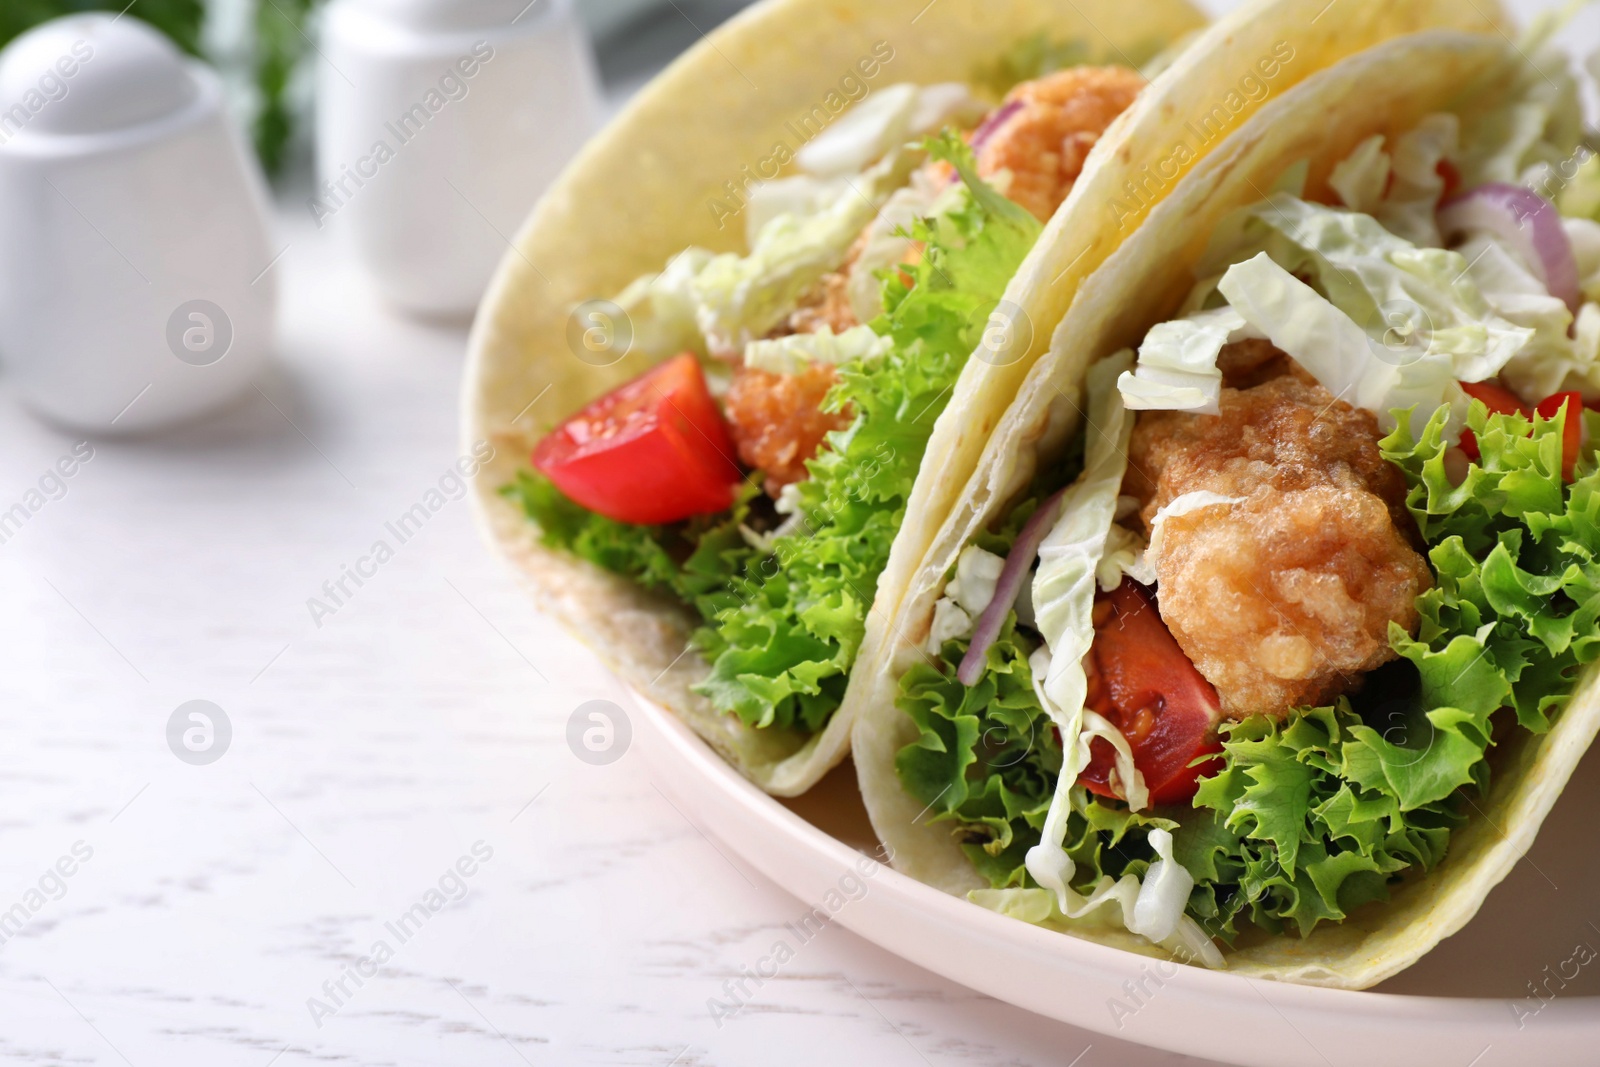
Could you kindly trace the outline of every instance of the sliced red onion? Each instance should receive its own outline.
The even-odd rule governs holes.
[[[994,596],[977,621],[970,645],[957,671],[958,681],[967,686],[975,685],[982,675],[988,651],[998,637],[1005,619],[1015,602],[1038,554],[1041,544],[1057,520],[1065,489],[1047,499],[1029,519],[1020,532],[1007,557],[997,581]]]
[[[1505,183],[1489,183],[1478,187],[1442,205],[1438,213],[1438,223],[1446,240],[1465,231],[1484,231],[1510,244],[1522,254],[1522,258],[1539,269],[1549,292],[1565,302],[1575,315],[1582,306],[1578,270],[1572,245],[1563,227],[1559,213],[1550,202],[1527,188]]]
[[[987,141],[1014,115],[1024,106],[1022,100],[1013,100],[1003,105],[988,116],[973,132],[969,140],[969,146],[975,156]],[[947,184],[953,186],[961,180],[960,175],[953,170]]]
[[[980,151],[986,142],[1014,115],[1025,105],[1019,98],[1006,103],[989,115],[974,131],[969,141],[969,145],[974,153]]]

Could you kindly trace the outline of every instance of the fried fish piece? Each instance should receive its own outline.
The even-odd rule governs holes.
[[[1431,585],[1432,575],[1416,547],[1416,528],[1404,506],[1404,475],[1379,455],[1377,420],[1290,372],[1246,389],[1224,388],[1218,416],[1145,412],[1133,433],[1126,491],[1139,499],[1147,533],[1159,509],[1186,493],[1204,490],[1240,500],[1164,518],[1156,567],[1161,616],[1196,667],[1216,687],[1226,716],[1236,719],[1259,713],[1281,719],[1294,707],[1320,705],[1359,687],[1363,674],[1396,657],[1387,640],[1391,621],[1414,633],[1418,622],[1414,599]],[[1252,376],[1270,361],[1259,358],[1246,371]]]
[[[1007,96],[1006,103],[1020,102],[1021,107],[976,152],[979,174],[988,179],[1005,169],[1012,175],[1007,195],[1043,221],[1049,219],[1065,199],[1081,172],[1087,156],[1109,125],[1132,104],[1147,82],[1138,73],[1125,67],[1076,67],[1018,85]]]
[[[810,478],[804,463],[818,453],[827,433],[849,426],[851,413],[822,411],[823,400],[837,379],[835,368],[827,364],[812,364],[796,374],[783,374],[742,367],[737,369],[724,401],[730,431],[741,462],[764,473],[766,492],[775,498],[785,485]]]

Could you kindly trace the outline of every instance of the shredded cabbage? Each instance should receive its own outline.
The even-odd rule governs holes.
[[[1554,168],[1572,158],[1584,135],[1583,108],[1578,86],[1568,56],[1551,40],[1578,5],[1572,3],[1564,13],[1544,12],[1531,23],[1503,80],[1494,78],[1462,112],[1462,145],[1458,163],[1465,189],[1491,182],[1521,183],[1538,188]]]
[[[817,282],[843,262],[851,245],[893,192],[903,186],[922,156],[921,151],[897,150],[876,164],[842,196],[822,210],[805,217],[792,214],[779,214],[763,227],[746,256],[726,252],[711,259],[692,281],[697,324],[712,354],[733,354],[778,326]]]
[[[1229,270],[1218,288],[1245,317],[1259,326],[1275,346],[1296,360],[1337,398],[1379,414],[1380,421],[1390,420],[1389,409],[1415,407],[1423,421],[1434,408],[1462,397],[1452,364],[1426,353],[1398,366],[1394,353],[1380,345],[1339,308],[1272,260],[1265,252]]]
[[[1217,366],[1218,354],[1226,344],[1263,335],[1230,307],[1222,307],[1160,324],[1150,330],[1139,349],[1137,367],[1118,380],[1124,405],[1133,410],[1177,410],[1217,415],[1223,376]]]
[[[1105,550],[1096,569],[1097,584],[1103,592],[1110,592],[1120,586],[1125,575],[1144,585],[1154,585],[1156,581],[1152,558],[1149,554],[1146,542],[1137,533],[1118,522],[1111,526],[1108,533]]]
[[[1223,344],[1254,331],[1291,356],[1338,398],[1371,411],[1388,427],[1395,408],[1417,408],[1422,421],[1443,403],[1459,409],[1465,404],[1457,382],[1493,378],[1536,337],[1537,330],[1500,315],[1475,282],[1467,258],[1458,252],[1414,246],[1367,214],[1324,207],[1281,192],[1235,217],[1201,271],[1220,271],[1213,285],[1227,306],[1197,312],[1154,328],[1141,349],[1139,370],[1122,384],[1131,406],[1208,411],[1198,402],[1221,383],[1214,361]],[[1180,365],[1194,389],[1173,388]]]
[[[1334,169],[1329,181],[1347,208],[1374,217],[1388,230],[1417,245],[1431,248],[1442,244],[1435,214],[1446,186],[1438,165],[1457,154],[1460,132],[1459,118],[1451,113],[1435,113],[1424,118],[1417,126],[1396,138],[1392,152],[1385,150],[1386,139],[1379,134],[1365,140]]]
[[[807,174],[828,179],[858,174],[905,142],[940,130],[949,125],[965,126],[980,119],[986,108],[964,83],[941,83],[927,86],[900,83],[882,88],[864,99],[796,153],[796,164]]]
[[[1081,663],[1094,638],[1092,614],[1097,585],[1097,571],[1118,506],[1133,423],[1116,388],[1117,378],[1132,365],[1132,353],[1126,350],[1091,367],[1087,378],[1086,459],[1084,472],[1063,497],[1061,517],[1041,544],[1038,570],[1034,579],[1033,602],[1039,632],[1045,642],[1030,659],[1037,696],[1056,724],[1062,738],[1063,761],[1040,840],[1027,854],[1025,866],[1036,882],[1056,893],[1062,912],[1070,912],[1069,883],[1076,867],[1063,846],[1071,813],[1070,792],[1089,758],[1088,737],[1082,737],[1087,718],[1094,716],[1096,731],[1118,746],[1118,771],[1132,811],[1148,806],[1142,779],[1119,732],[1085,707],[1087,680]]]
[[[641,351],[658,360],[687,351],[704,354],[704,347],[696,319],[697,302],[692,287],[694,279],[713,258],[713,253],[701,248],[691,248],[674,257],[661,273],[642,276],[629,285],[617,299],[633,330],[632,350]]]
[[[875,333],[869,326],[860,325],[836,335],[827,325],[812,333],[793,334],[774,339],[753,341],[745,347],[744,363],[746,367],[775,373],[792,374],[800,372],[809,364],[822,363],[838,366],[854,360],[868,361],[881,357],[892,347],[891,342]]]
[[[1147,839],[1159,858],[1151,864],[1143,881],[1129,873],[1116,880],[1104,875],[1087,896],[1068,888],[1063,895],[1044,889],[979,889],[968,894],[970,900],[989,909],[1033,924],[1077,922],[1093,918],[1108,904],[1117,904],[1117,910],[1102,917],[1158,944],[1184,962],[1197,961],[1210,968],[1223,969],[1227,965],[1219,950],[1195,921],[1184,913],[1193,880],[1185,868],[1173,859],[1173,836],[1167,829],[1151,829]]]

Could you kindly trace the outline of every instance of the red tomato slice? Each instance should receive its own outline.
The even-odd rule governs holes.
[[[533,451],[532,462],[564,495],[586,508],[614,520],[635,524],[660,524],[730,508],[742,477],[725,421],[709,391],[698,359],[687,353],[667,361],[588,405],[546,436]]]
[[[1127,737],[1137,769],[1142,773],[1153,804],[1172,804],[1192,799],[1200,778],[1219,770],[1219,761],[1211,760],[1189,767],[1197,757],[1223,751],[1215,733],[1221,707],[1215,691],[1178,646],[1145,589],[1129,579],[1110,595],[1111,616],[1097,631],[1091,654],[1098,672],[1102,699],[1095,709],[1112,720]],[[1098,738],[1091,745],[1091,762],[1080,778],[1091,791],[1102,796],[1115,796],[1109,784],[1115,753],[1110,743]]]
[[[1461,387],[1468,396],[1483,403],[1492,414],[1520,414],[1531,419],[1532,409],[1513,393],[1494,382],[1462,383]],[[1481,457],[1473,431],[1463,429],[1459,445],[1474,463]]]
[[[1461,383],[1463,390],[1471,397],[1484,403],[1491,413],[1520,414],[1531,420],[1536,413],[1544,418],[1554,418],[1565,405],[1567,414],[1563,429],[1563,479],[1572,482],[1581,447],[1583,422],[1581,415],[1584,405],[1579,392],[1557,392],[1531,407],[1505,388],[1490,382],[1475,383]],[[1475,436],[1470,430],[1463,430],[1460,445],[1473,462],[1481,458]]]
[[[1566,413],[1563,429],[1563,456],[1562,467],[1563,479],[1568,482],[1572,481],[1581,445],[1583,401],[1579,392],[1558,392],[1540,402],[1535,409],[1538,415],[1551,420],[1565,407]]]

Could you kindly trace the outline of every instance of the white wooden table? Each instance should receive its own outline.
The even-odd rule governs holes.
[[[580,762],[565,743],[566,718],[584,700],[619,695],[596,661],[535,611],[476,539],[465,501],[449,499],[402,545],[385,526],[436,489],[456,458],[456,403],[466,327],[408,323],[376,305],[337,242],[290,206],[282,216],[284,313],[277,370],[232,412],[152,440],[95,443],[93,455],[0,548],[0,1062],[27,1064],[128,1064],[137,1067],[590,1064],[1148,1065],[1187,1062],[1045,1021],[915,968],[833,925],[720,1027],[706,1007],[806,909],[778,887],[727,859],[665,800],[635,752],[603,768]],[[0,377],[0,513],[26,496],[78,439],[27,416]],[[213,701],[231,722],[231,743],[215,763],[191,766],[168,747],[168,719],[189,700]],[[381,540],[396,554],[317,626],[306,604]]]
[[[0,1062],[151,1067],[282,1067],[324,1061],[363,1065],[980,1063],[1090,1065],[1176,1062],[1043,1021],[916,969],[837,927],[826,930],[735,1018],[718,1028],[706,1005],[806,909],[756,872],[732,866],[655,789],[637,752],[603,768],[581,763],[564,742],[567,716],[585,699],[619,695],[596,661],[536,612],[477,540],[465,501],[449,499],[402,545],[387,526],[438,486],[456,458],[456,401],[466,328],[409,323],[376,306],[338,242],[285,208],[281,356],[276,372],[239,407],[203,424],[151,440],[104,442],[0,549],[0,916],[20,904],[27,923],[0,928]],[[0,378],[0,512],[20,500],[78,439],[29,417]],[[199,699],[222,707],[233,729],[228,750],[209,766],[183,763],[167,745],[168,720],[181,703]],[[396,554],[317,626],[306,603],[383,539]],[[452,902],[401,918],[444,879]],[[393,953],[380,969],[359,962],[382,940]]]

